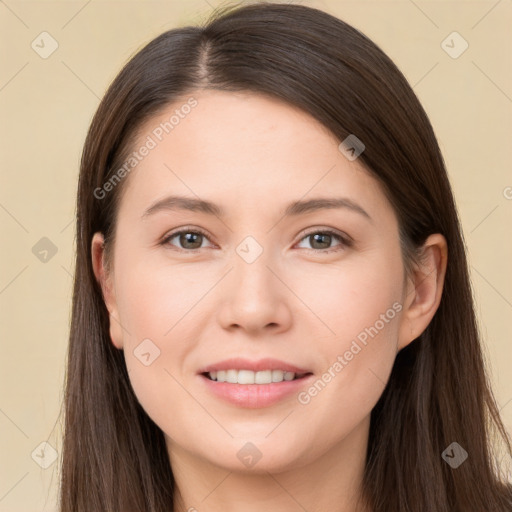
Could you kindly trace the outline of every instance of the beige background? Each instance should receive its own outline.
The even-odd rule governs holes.
[[[0,366],[0,512],[56,511],[59,459],[52,463],[52,448],[60,455],[61,443],[60,407],[62,399],[73,271],[74,211],[79,158],[86,131],[102,94],[127,59],[146,42],[165,30],[202,21],[218,3],[212,0],[154,2],[144,1],[35,2],[7,0],[0,2],[0,32],[2,63],[0,70],[0,145],[1,151],[0,224],[2,239],[0,278],[1,347]],[[512,425],[511,321],[512,315],[512,240],[511,236],[512,202],[512,114],[512,1],[325,1],[302,1],[338,16],[368,35],[397,63],[422,101],[437,134],[455,192],[472,267],[475,296],[496,396],[510,432]],[[467,50],[455,60],[440,45],[455,30],[470,44]],[[58,49],[45,60],[31,48],[32,41],[40,42],[44,30],[58,42]],[[45,236],[58,248],[44,263],[31,250]],[[448,39],[452,52],[460,48],[461,41]],[[43,469],[35,461],[51,464]],[[50,443],[43,452],[42,442]]]

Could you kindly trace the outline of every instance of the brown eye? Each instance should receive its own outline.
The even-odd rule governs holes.
[[[200,231],[196,231],[189,229],[182,230],[172,233],[168,236],[162,241],[162,245],[171,245],[176,247],[182,250],[193,251],[202,248],[202,242],[207,238],[206,234],[205,234]],[[174,239],[177,239],[179,246],[176,246],[176,244],[170,241]]]
[[[311,250],[318,252],[332,252],[340,250],[351,245],[350,241],[345,237],[340,234],[330,230],[323,230],[307,233],[300,241],[308,240],[311,246]],[[331,249],[334,240],[338,240],[337,248]]]

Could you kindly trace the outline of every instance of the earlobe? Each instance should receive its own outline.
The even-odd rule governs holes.
[[[104,238],[102,233],[98,232],[93,235],[91,246],[92,263],[95,276],[101,288],[105,305],[109,314],[110,334],[111,340],[115,347],[119,349],[123,349],[122,330],[118,318],[118,314],[115,293],[112,276],[106,271],[104,259]]]
[[[404,308],[397,349],[398,351],[418,337],[427,328],[440,304],[443,289],[448,257],[446,240],[443,235],[436,233],[428,237],[423,246],[420,260],[417,265],[409,282],[409,286],[404,299]]]

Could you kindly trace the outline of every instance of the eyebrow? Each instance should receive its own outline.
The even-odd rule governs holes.
[[[212,202],[202,199],[172,195],[157,201],[144,211],[141,217],[143,220],[149,216],[159,211],[163,211],[184,210],[212,215],[219,217],[225,217],[225,212],[222,207]],[[297,216],[324,209],[335,209],[344,208],[359,214],[365,217],[371,222],[372,218],[362,207],[350,199],[341,197],[333,198],[315,198],[307,200],[299,200],[292,202],[285,207],[283,217]]]

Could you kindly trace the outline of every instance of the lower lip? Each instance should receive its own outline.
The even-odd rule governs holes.
[[[213,394],[239,407],[252,408],[260,408],[270,406],[291,395],[300,391],[313,377],[312,373],[304,377],[290,381],[284,381],[276,383],[264,384],[236,384],[225,382],[214,381],[203,375],[199,376]]]

